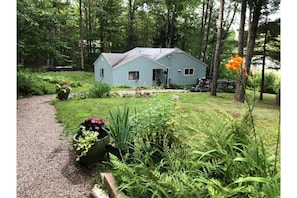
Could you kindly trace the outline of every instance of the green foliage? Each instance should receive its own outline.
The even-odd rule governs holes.
[[[81,157],[86,156],[89,150],[98,140],[98,134],[100,134],[96,131],[90,131],[85,129],[85,126],[82,130],[82,134],[78,139],[77,143],[74,144],[75,149],[80,153],[77,156],[76,161],[79,161]]]
[[[74,41],[78,41],[78,34],[76,21],[78,17],[76,12],[76,8],[68,2],[57,1],[53,2],[48,0],[40,1],[29,0],[27,1],[17,1],[17,19],[18,23],[17,27],[18,37],[18,61],[27,66],[40,68],[48,63],[49,59],[53,65],[69,65],[76,57],[70,58],[75,52],[78,46],[73,46]]]
[[[175,110],[175,104],[164,102],[157,103],[157,101],[152,105],[148,104],[146,108],[141,111],[137,113],[131,118],[132,120],[133,129],[137,135],[136,144],[139,144],[145,148],[142,148],[146,152],[151,153],[153,161],[157,161],[161,160],[161,153],[164,149],[171,148],[178,140],[175,133],[179,129],[178,120],[178,116]],[[142,153],[142,151],[139,152]]]
[[[55,93],[55,86],[40,79],[37,73],[29,71],[18,71],[17,74],[17,91],[18,97],[24,97],[34,95],[38,95],[51,94]]]
[[[280,191],[280,181],[279,166],[275,166],[279,163],[278,151],[272,154],[265,149],[263,140],[261,134],[255,127],[252,112],[250,110],[240,119],[234,117],[224,111],[206,112],[202,116],[194,116],[191,118],[195,124],[189,125],[186,131],[182,130],[176,130],[175,124],[178,121],[170,122],[174,116],[174,108],[169,108],[164,104],[155,104],[155,106],[149,106],[146,110],[139,113],[133,117],[134,121],[137,134],[142,141],[135,141],[135,148],[134,159],[128,163],[120,162],[112,156],[111,161],[114,167],[113,172],[120,185],[120,190],[130,197],[279,197]],[[178,138],[189,138],[185,141],[176,141],[174,145],[170,148],[166,142],[166,129],[172,132],[172,128],[179,134]],[[154,133],[156,128],[159,131],[165,130],[165,133]],[[159,160],[154,160],[155,153],[159,154]],[[163,148],[160,144],[160,138],[163,138]],[[278,139],[276,145],[280,144]],[[171,123],[169,127],[166,123]],[[153,146],[159,144],[159,147]]]
[[[264,74],[264,93],[269,93],[276,94],[280,86],[280,81],[278,78],[277,74],[273,72],[268,72]],[[249,88],[250,89],[254,89],[254,88],[259,91],[260,91],[261,79],[262,78],[260,73],[259,73],[254,76],[249,77],[248,80],[247,85]]]
[[[94,98],[100,98],[109,96],[109,91],[110,93],[111,88],[108,84],[101,82],[96,82],[92,85],[94,86],[90,88],[89,93],[89,97]]]
[[[109,125],[110,133],[110,135],[113,140],[115,144],[116,148],[120,149],[121,152],[123,152],[122,155],[129,152],[130,147],[131,147],[133,142],[134,142],[135,135],[132,130],[132,127],[131,122],[129,118],[129,107],[125,106],[122,113],[119,108],[115,111],[109,111],[111,121]]]

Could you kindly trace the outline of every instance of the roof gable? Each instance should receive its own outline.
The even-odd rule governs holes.
[[[183,52],[180,49],[176,48],[145,48],[137,47],[125,53],[130,54],[141,54],[150,58],[154,60],[157,60],[161,58],[174,52]]]
[[[142,56],[156,62],[162,58],[171,54],[174,52],[177,53],[185,53],[187,56],[188,54],[181,50],[177,48],[147,48],[137,47],[133,49],[124,53],[102,53],[102,55],[107,61],[109,65],[113,68],[122,65],[139,57]],[[202,62],[195,58],[191,56],[190,57],[204,64],[204,65],[206,64]]]

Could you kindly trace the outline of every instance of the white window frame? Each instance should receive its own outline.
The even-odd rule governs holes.
[[[195,69],[193,68],[184,68],[184,76],[194,76],[195,72]],[[188,74],[186,74],[186,70],[188,70]],[[193,72],[192,73],[190,72],[192,69]]]
[[[128,71],[128,80],[133,80],[136,81],[134,80],[139,80],[139,73],[141,72],[137,71]]]

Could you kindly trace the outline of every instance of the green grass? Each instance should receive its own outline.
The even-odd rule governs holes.
[[[78,100],[74,100],[60,101],[54,98],[53,102],[57,110],[57,118],[59,122],[65,125],[64,131],[66,135],[76,133],[79,124],[88,118],[102,118],[108,125],[110,121],[109,111],[115,110],[119,107],[124,107],[126,104],[130,109],[133,115],[134,110],[139,111],[146,108],[148,104],[152,104],[158,101],[166,101],[172,100],[172,95],[178,95],[179,99],[177,102],[178,110],[186,116],[182,125],[188,125],[203,124],[203,118],[204,114],[209,111],[212,111],[220,114],[220,112],[225,111],[236,118],[241,118],[244,114],[246,110],[246,105],[233,100],[234,94],[230,93],[220,93],[215,97],[210,96],[210,92],[198,93],[194,92],[180,93],[167,93],[158,93],[150,98],[138,98],[134,97],[124,98],[116,97],[118,98],[90,98]],[[266,145],[274,145],[277,137],[278,127],[279,129],[280,110],[278,106],[274,105],[274,99],[275,95],[265,94],[264,97],[264,101],[257,101],[254,109],[255,123],[256,127],[262,132],[266,140]],[[202,119],[198,124],[196,120],[192,119],[198,116]]]
[[[219,141],[221,146],[228,145],[225,139],[222,140],[220,134],[224,137],[224,127],[220,131],[221,126],[225,126],[219,122],[220,117],[218,116],[226,112],[236,119],[242,118],[247,111],[247,104],[241,103],[234,100],[234,93],[228,93],[218,92],[216,97],[210,96],[210,92],[205,92],[201,93],[193,92],[180,93],[176,92],[169,92],[167,93],[157,93],[150,97],[123,97],[101,98],[71,99],[64,101],[53,99],[52,101],[57,111],[57,120],[65,126],[63,135],[68,137],[77,132],[79,124],[88,118],[98,118],[103,119],[108,126],[112,122],[109,112],[118,110],[128,106],[130,110],[129,115],[133,115],[135,111],[141,112],[153,105],[164,102],[173,102],[173,96],[176,95],[180,98],[175,102],[177,112],[183,114],[183,119],[177,124],[182,128],[177,132],[182,132],[181,138],[190,148],[187,155],[180,155],[184,153],[179,150],[164,158],[164,162],[170,164],[169,169],[167,166],[163,167],[162,171],[158,170],[162,164],[155,167],[138,167],[144,165],[141,163],[137,163],[130,167],[118,164],[118,167],[127,168],[131,169],[117,175],[117,179],[127,177],[128,182],[135,181],[131,188],[142,188],[145,192],[149,188],[155,191],[171,188],[173,192],[178,193],[178,188],[188,191],[193,188],[194,193],[198,188],[202,192],[201,188],[207,186],[206,192],[213,188],[217,190],[223,185],[229,184],[231,180],[224,184],[220,179],[196,174],[198,164],[211,168],[219,172],[221,164],[214,160],[221,160],[227,164],[233,164],[228,161],[232,153],[228,153],[229,150],[223,150],[213,157],[214,161],[203,164],[203,160],[197,161],[197,153],[193,156],[191,152],[203,147],[204,143],[210,147]],[[273,157],[276,147],[277,138],[279,130],[280,108],[274,104],[275,100],[275,95],[271,94],[264,94],[264,101],[258,101],[259,93],[256,91],[255,104],[253,113],[256,129],[265,146],[266,154]],[[83,86],[81,89],[72,89],[73,93],[82,90],[87,92],[92,85],[91,79],[85,79],[87,74],[83,73],[85,77],[77,76],[71,76],[75,82],[79,77]],[[245,190],[251,189],[258,190],[262,193],[270,192],[270,188],[275,189],[279,189],[279,183],[275,183],[274,187],[267,185],[269,188],[260,188],[262,183],[249,185],[244,182]],[[235,166],[233,172],[236,177],[235,179],[249,179],[249,177],[245,178],[239,176],[248,170],[243,163],[237,163],[238,169]],[[258,148],[256,144],[251,144],[246,151],[250,152],[244,159],[251,161],[258,158],[253,158],[253,149]],[[216,136],[207,137],[198,130],[206,123],[211,124],[206,128],[202,131],[217,132]],[[123,89],[130,90],[134,88],[118,86],[112,88],[112,91],[123,90]],[[231,194],[237,191],[233,186],[226,190]],[[280,167],[280,158],[278,155],[276,166],[278,171]],[[160,173],[158,177],[150,177],[149,171],[153,174]],[[93,179],[100,181],[100,177],[97,173]],[[159,186],[154,184],[162,184],[163,181],[166,187]],[[252,96],[253,92],[248,90],[247,94]],[[146,187],[143,185],[142,181],[148,182]],[[232,177],[227,171],[226,178]],[[104,164],[99,164],[98,169],[101,169]],[[114,171],[111,167],[107,167],[108,171]],[[244,131],[246,125],[240,125]],[[251,178],[255,179],[257,175],[251,175]],[[226,191],[222,197],[228,197]],[[169,158],[175,155],[178,156],[173,159]],[[168,168],[168,176],[164,169]],[[134,174],[129,176],[129,170]],[[122,181],[123,186],[128,184]],[[207,182],[207,185],[202,185],[203,182]],[[91,78],[91,73],[88,77],[86,78]],[[209,116],[214,114],[214,118]],[[263,158],[265,162],[269,160]],[[261,163],[256,164],[256,166],[261,165]],[[102,170],[97,170],[98,174]],[[240,196],[240,191],[236,193]],[[203,178],[205,176],[204,180],[198,180]],[[186,130],[188,126],[190,129]]]
[[[71,93],[72,92],[88,92],[90,88],[95,80],[94,73],[92,72],[85,72],[78,71],[74,72],[41,72],[37,74],[43,78],[43,79],[58,80],[58,81],[63,80],[74,82],[78,82],[82,85],[81,86],[77,87],[72,87]]]
[[[106,98],[94,99],[88,98],[83,100],[53,101],[57,110],[57,120],[65,125],[65,134],[71,134],[75,133],[79,124],[87,118],[94,117],[101,118],[106,121],[107,125],[110,121],[109,110],[114,110],[118,107],[122,107],[126,104],[130,107],[132,115],[134,108],[139,111],[146,107],[148,103],[153,103],[157,100],[163,101],[166,100],[171,100],[174,94],[179,96],[179,100],[177,102],[179,109],[187,117],[182,124],[187,125],[192,125],[198,122],[192,119],[196,116],[203,117],[204,113],[210,111],[214,111],[218,113],[221,111],[225,111],[237,118],[239,118],[246,112],[246,105],[233,100],[235,94],[229,93],[218,92],[216,97],[212,97],[209,92],[205,92],[199,93],[195,92],[179,93],[172,93],[160,93],[156,94],[151,98],[137,98],[133,97],[123,98]],[[279,126],[280,108],[274,104],[275,98],[274,94],[263,94],[264,101],[259,101],[259,92],[256,92],[256,102],[254,112],[256,126],[263,134],[263,138],[267,139],[266,144],[271,147],[276,140],[276,136]],[[93,85],[94,81],[94,72],[79,72],[41,72],[37,74],[44,79],[56,79],[61,80],[63,79],[81,83],[81,87],[76,87],[71,90],[72,93],[77,92],[88,92]],[[123,86],[115,86],[110,88],[112,91],[125,90],[130,90],[135,88]],[[248,90],[248,94],[253,94],[253,92]]]

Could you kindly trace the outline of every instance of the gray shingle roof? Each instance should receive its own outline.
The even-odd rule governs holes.
[[[175,51],[178,52],[182,52],[180,49],[176,48],[142,48],[138,47],[124,53],[102,53],[102,54],[110,65],[112,66],[110,67],[115,67],[123,64],[128,62],[141,56],[144,56],[155,61]]]

